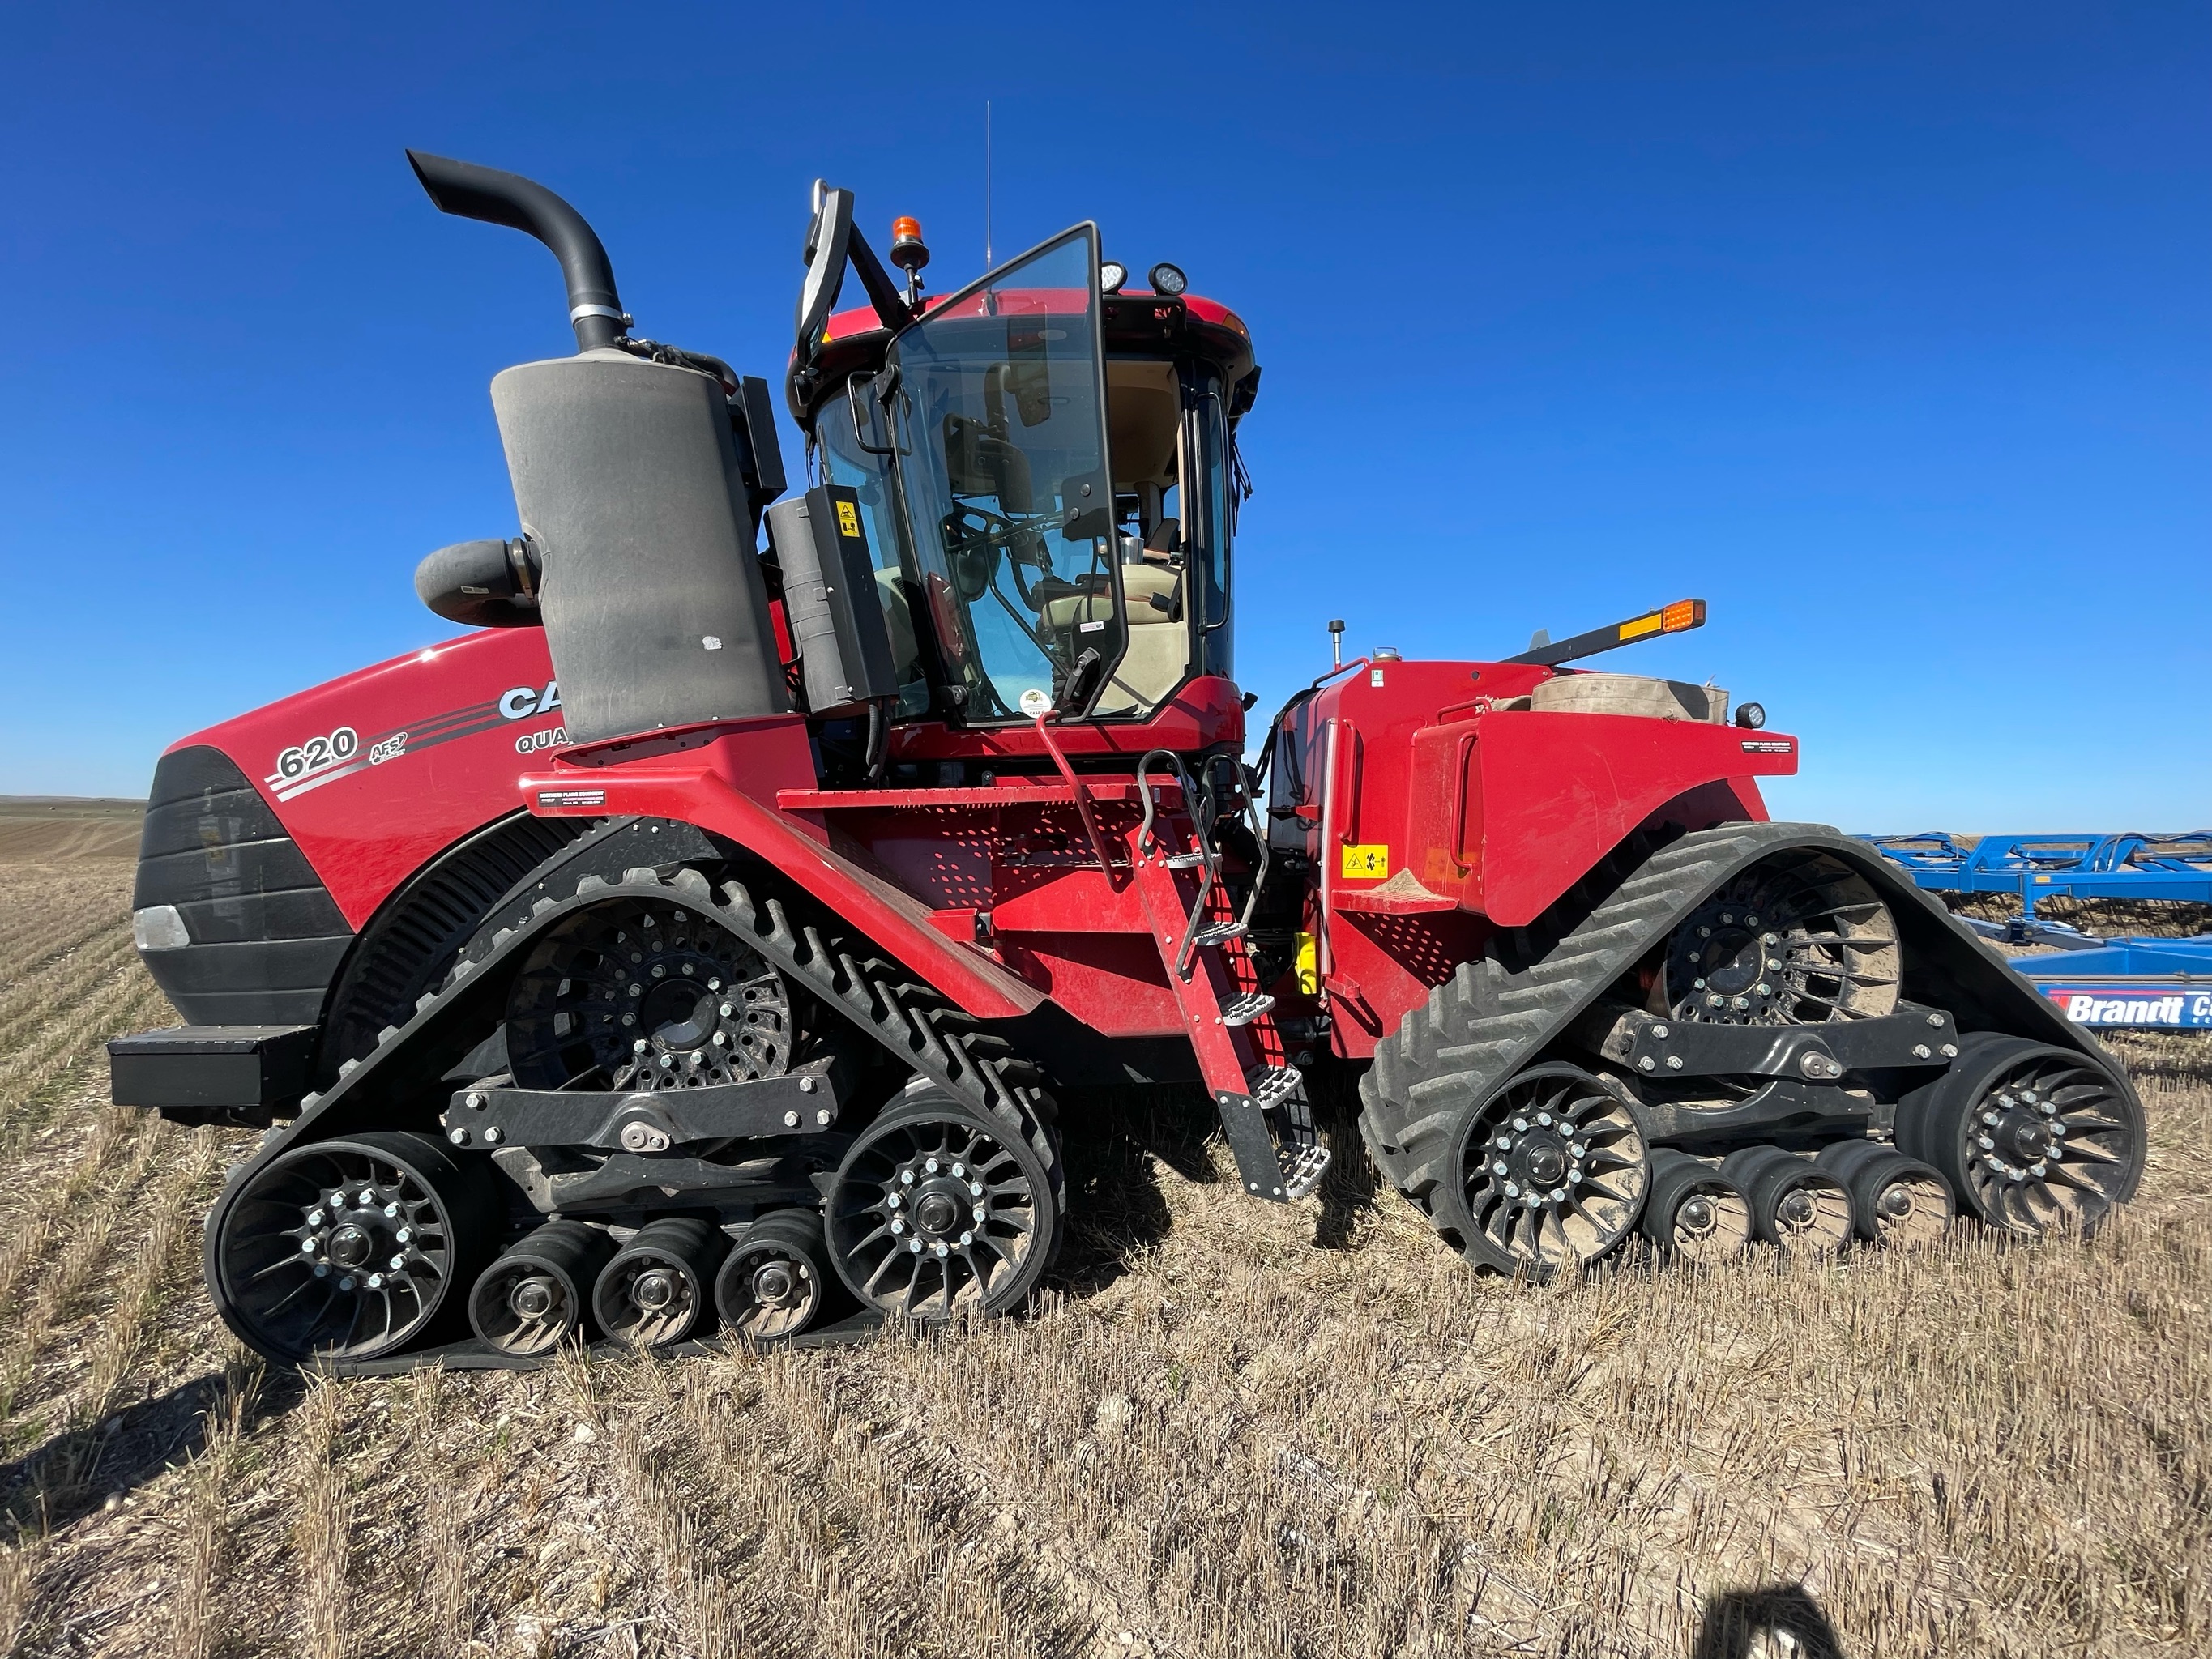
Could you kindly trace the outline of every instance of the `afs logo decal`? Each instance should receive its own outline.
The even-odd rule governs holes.
[[[349,725],[287,747],[276,757],[275,769],[264,781],[277,801],[287,801],[331,781],[447,742],[492,730],[508,723],[557,710],[561,705],[557,682],[513,687],[493,698],[432,715],[373,734],[364,742]],[[516,751],[521,755],[566,744],[565,729],[558,726],[522,734],[515,742]]]

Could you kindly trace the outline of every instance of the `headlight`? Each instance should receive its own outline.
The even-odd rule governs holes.
[[[175,905],[163,904],[135,910],[133,916],[134,945],[142,951],[184,948],[191,943],[187,927]]]
[[[1128,278],[1127,268],[1119,262],[1109,260],[1101,264],[1099,284],[1101,292],[1106,294],[1116,294]]]
[[[1740,727],[1751,730],[1763,729],[1766,717],[1763,706],[1757,702],[1747,702],[1739,705],[1735,716],[1735,723]]]
[[[1148,274],[1148,281],[1155,294],[1179,297],[1187,290],[1188,280],[1183,271],[1174,264],[1164,262],[1152,266]]]

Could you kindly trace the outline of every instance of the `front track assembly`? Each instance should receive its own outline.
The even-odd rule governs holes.
[[[1723,1261],[1756,1239],[1788,1254],[1826,1255],[1852,1243],[1916,1247],[1942,1237],[1956,1207],[1985,1225],[2015,1234],[2090,1228],[2136,1190],[2145,1149],[2142,1108],[2120,1070],[1929,899],[1861,846],[1816,826],[1740,823],[1655,842],[1635,836],[1531,927],[1498,934],[1483,959],[1463,964],[1384,1040],[1362,1085],[1361,1131],[1381,1171],[1475,1265],[1535,1277],[1601,1257],[1639,1228],[1649,1246],[1691,1261]]]
[[[538,1364],[567,1342],[596,1339],[667,1351],[714,1334],[757,1345],[864,1330],[886,1313],[927,1321],[1018,1306],[1052,1259],[1063,1231],[1064,1187],[1052,1105],[1033,1066],[892,965],[851,950],[734,878],[715,887],[701,866],[727,868],[720,849],[687,825],[619,821],[589,836],[501,907],[436,992],[233,1174],[207,1223],[208,1273],[220,1313],[243,1340],[273,1359],[386,1370],[412,1355],[464,1364]]]

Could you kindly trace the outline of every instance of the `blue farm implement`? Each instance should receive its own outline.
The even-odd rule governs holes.
[[[2212,903],[2212,832],[2160,836],[2137,833],[1984,836],[1971,844],[1944,831],[1912,836],[1864,837],[1923,889],[1947,894],[2019,894],[2023,915],[2002,922],[1958,917],[1974,932],[1998,942],[2055,946],[2063,954],[2016,958],[2011,965],[2074,1024],[2126,1028],[2212,1030],[2212,933],[2191,939],[2101,938],[2036,916],[2035,903],[2046,897]]]
[[[2125,939],[2095,943],[2055,956],[2020,958],[2012,964],[2073,1024],[2099,1026],[2179,1030],[2212,1030],[2212,935],[2184,939]]]
[[[2018,894],[2027,921],[2034,921],[2037,903],[2046,896],[2212,903],[2212,830],[2167,836],[2137,833],[1986,836],[1971,842],[1947,832],[1933,831],[1918,835],[1865,837],[1923,890],[1957,894]]]

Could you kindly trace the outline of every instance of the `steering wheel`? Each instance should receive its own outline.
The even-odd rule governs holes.
[[[954,584],[963,601],[973,603],[989,589],[997,571],[1000,551],[1005,550],[1020,599],[1033,611],[1040,608],[1021,572],[1024,564],[1048,572],[1051,567],[1035,521],[1020,521],[969,501],[957,501],[942,520],[944,540]]]

